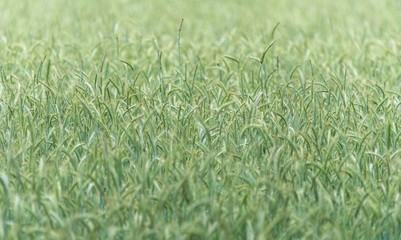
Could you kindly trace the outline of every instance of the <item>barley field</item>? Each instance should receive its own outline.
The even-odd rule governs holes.
[[[401,24],[401,2],[394,0],[372,1],[287,0],[277,1],[150,0],[80,1],[54,0],[1,0],[0,5],[0,239],[352,239],[401,239]]]

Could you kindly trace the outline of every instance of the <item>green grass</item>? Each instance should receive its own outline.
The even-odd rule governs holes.
[[[63,0],[14,1],[6,0],[0,3],[0,158],[0,239],[399,239],[401,235],[401,126],[401,51],[400,2],[391,0],[358,2],[318,0],[299,1],[289,0],[272,2],[257,0],[247,3],[240,1],[149,1],[107,0],[74,2]]]

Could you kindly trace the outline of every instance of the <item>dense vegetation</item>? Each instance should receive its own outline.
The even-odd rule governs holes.
[[[59,0],[17,1],[5,0],[0,2],[0,228],[0,239],[398,239],[401,235],[401,153],[401,118],[401,49],[400,2],[391,0],[358,2],[318,0],[250,1],[155,1],[101,0],[73,1]]]

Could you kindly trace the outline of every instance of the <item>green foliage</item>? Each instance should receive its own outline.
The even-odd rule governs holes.
[[[247,3],[240,1],[149,1],[107,0],[74,2],[62,0],[48,1],[1,1],[0,63],[0,239],[399,239],[401,235],[401,158],[400,149],[401,141],[400,48],[399,3],[395,1],[366,1],[362,4],[348,1],[287,0],[274,3],[258,0]]]

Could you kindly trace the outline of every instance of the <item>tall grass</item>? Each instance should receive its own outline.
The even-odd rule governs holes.
[[[246,4],[235,0],[222,3],[211,1],[152,1],[132,2],[123,0],[74,3],[66,1],[2,1],[0,21],[4,27],[0,31],[0,239],[367,239],[398,239],[400,235],[401,144],[400,113],[400,49],[398,3],[394,1],[367,1],[362,5],[345,1],[282,1],[275,3],[256,1]]]

